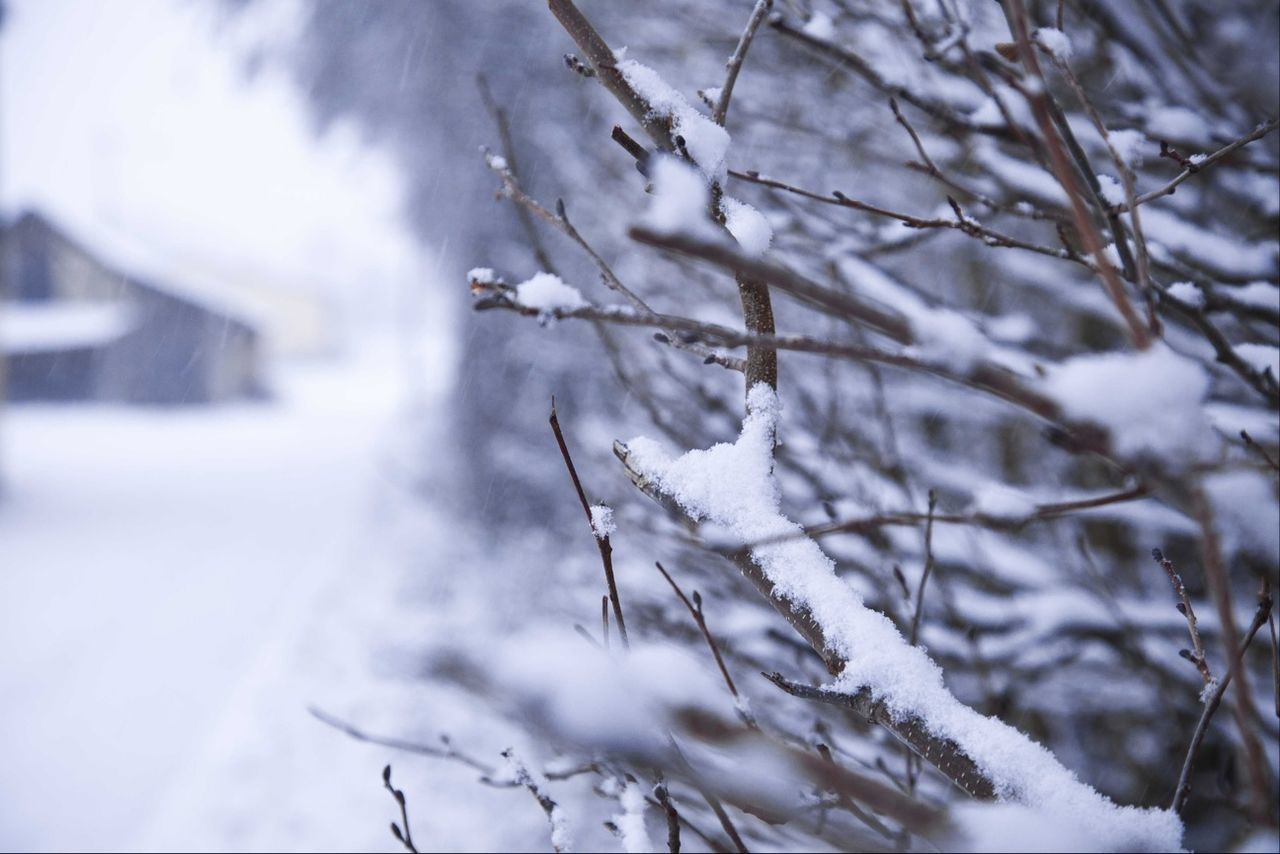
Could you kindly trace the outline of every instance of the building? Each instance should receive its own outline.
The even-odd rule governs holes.
[[[163,405],[203,404],[262,396],[262,338],[257,323],[242,309],[174,282],[120,268],[40,214],[27,211],[0,232],[0,357],[4,398],[13,401],[95,401]]]

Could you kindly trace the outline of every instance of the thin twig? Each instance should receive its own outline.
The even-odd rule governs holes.
[[[667,828],[667,849],[670,854],[680,854],[681,848],[680,825],[680,816],[670,797],[666,784],[660,782],[654,789],[653,793],[665,813]]]
[[[916,599],[910,634],[910,642],[914,647],[918,642],[920,621],[923,613],[925,589],[934,567],[934,562],[932,550],[932,540],[934,517],[937,500],[935,491],[931,488],[928,493],[928,511],[925,532],[925,561],[922,576],[916,591]]]
[[[757,0],[746,26],[726,67],[727,71],[726,77],[721,89],[720,96],[713,112],[713,119],[717,125],[724,126],[734,87],[749,48],[759,26],[771,8],[773,0]]]
[[[1177,607],[1186,620],[1193,645],[1191,652],[1183,650],[1184,656],[1196,666],[1207,686],[1212,680],[1212,676],[1206,660],[1205,650],[1199,630],[1196,616],[1188,593],[1181,577],[1170,560],[1168,560],[1160,549],[1153,548],[1152,557],[1165,571],[1179,599]]]
[[[700,595],[696,590],[692,593],[692,602],[685,595],[673,578],[665,569],[660,562],[655,562],[655,566],[666,580],[690,614],[699,628],[711,651],[729,691],[735,699],[739,698],[739,693],[723,659],[719,649],[706,623],[702,607],[702,600]],[[747,724],[752,727],[756,727],[755,720],[748,719]]]
[[[1260,455],[1273,470],[1280,471],[1280,464],[1274,459],[1269,454],[1247,431],[1242,429],[1240,433],[1241,438],[1247,446]]]
[[[596,532],[590,505],[577,473],[560,426],[553,396],[551,403],[549,422],[589,525],[601,556],[608,592],[609,599],[612,604],[618,631],[624,648],[629,648],[629,640],[614,574],[611,555],[612,551],[609,535]]]
[[[391,794],[399,806],[403,828],[394,821],[391,822],[390,827],[392,834],[403,846],[407,850],[416,854],[418,850],[413,843],[407,814],[406,799],[403,791],[394,787],[391,782],[391,765],[387,764],[383,769],[382,778],[384,786]]]
[[[1264,580],[1263,588],[1258,597],[1258,606],[1252,623],[1229,669],[1205,703],[1205,707],[1198,722],[1182,766],[1177,786],[1170,808],[1174,813],[1181,813],[1190,794],[1190,775],[1196,754],[1206,734],[1210,721],[1217,710],[1232,680],[1232,673],[1243,668],[1243,657],[1259,628],[1272,617],[1272,598],[1269,584]]]

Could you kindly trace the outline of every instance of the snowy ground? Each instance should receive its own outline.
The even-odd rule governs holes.
[[[405,597],[406,569],[430,574],[438,569],[405,559],[409,548],[435,539],[443,523],[404,497],[402,477],[390,456],[398,417],[403,411],[401,359],[388,346],[336,365],[315,365],[282,372],[274,403],[176,411],[105,407],[10,406],[0,424],[6,492],[0,506],[0,839],[0,849],[395,849],[386,827],[393,807],[378,778],[383,762],[395,761],[397,781],[422,807],[420,837],[453,847],[482,847],[495,840],[467,836],[479,825],[470,810],[512,806],[509,793],[478,790],[471,772],[358,744],[311,719],[305,709],[313,703],[385,732],[430,737],[435,726],[476,741],[494,737],[456,696],[405,677],[408,645],[430,635],[432,616],[419,597]],[[532,801],[526,823],[513,819],[511,828],[536,826],[540,818]]]

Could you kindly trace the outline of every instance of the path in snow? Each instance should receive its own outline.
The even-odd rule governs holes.
[[[420,510],[396,510],[395,472],[386,452],[400,400],[397,366],[390,352],[346,363],[293,370],[281,377],[279,399],[270,403],[184,410],[73,406],[10,406],[0,424],[0,457],[6,490],[0,505],[0,820],[0,849],[117,849],[141,844],[177,848],[388,848],[386,796],[376,775],[386,755],[338,736],[306,716],[306,704],[317,701],[390,728],[402,728],[429,689],[394,676],[394,664],[370,672],[380,647],[406,635],[392,611],[405,560],[387,529],[395,515],[421,517]],[[412,797],[414,770],[397,775]],[[450,701],[438,695],[436,721]]]

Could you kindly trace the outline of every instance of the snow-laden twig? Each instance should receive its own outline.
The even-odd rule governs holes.
[[[960,703],[944,686],[941,671],[921,648],[910,645],[888,618],[866,607],[856,592],[836,575],[833,563],[812,540],[804,538],[752,549],[746,560],[760,571],[753,581],[826,660],[837,678],[823,693],[855,708],[860,705],[968,793],[1021,804],[1054,816],[1082,822],[1100,847],[1173,849],[1181,846],[1182,824],[1175,814],[1163,811],[1118,807],[1068,772],[1047,750],[997,719],[985,717]],[[748,412],[737,442],[689,452],[675,460],[650,439],[635,439],[621,448],[630,474],[695,520],[712,522],[749,541],[790,533],[800,528],[781,513],[779,488],[773,472],[773,450],[779,410],[777,395],[766,386],[755,386],[749,395]]]

